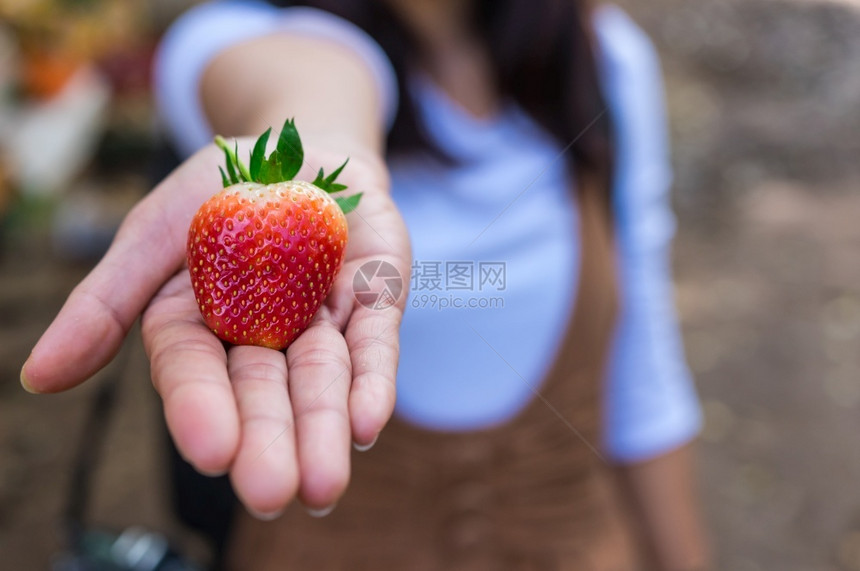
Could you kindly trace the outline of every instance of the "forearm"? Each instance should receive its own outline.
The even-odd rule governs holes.
[[[383,151],[384,132],[379,89],[365,63],[348,49],[329,41],[285,34],[277,34],[259,38],[233,46],[218,55],[207,67],[201,82],[201,98],[206,115],[214,130],[227,136],[257,135],[271,126],[279,127],[287,117],[294,117],[305,141],[309,146],[320,145],[357,157],[380,159]]]
[[[617,466],[615,470],[622,494],[627,501],[643,550],[651,561],[653,568],[662,571],[704,571],[710,568],[709,554],[696,491],[692,445],[687,445],[646,462]]]

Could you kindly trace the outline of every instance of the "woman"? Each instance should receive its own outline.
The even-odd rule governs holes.
[[[239,498],[264,524],[240,515],[230,556],[234,568],[563,569],[705,568],[706,560],[692,492],[689,443],[698,428],[698,414],[680,352],[670,301],[666,255],[672,222],[665,205],[667,173],[656,65],[647,42],[619,9],[555,1],[381,0],[315,3],[328,10],[279,9],[256,2],[212,3],[179,20],[162,47],[158,75],[162,106],[179,148],[194,152],[215,133],[251,136],[294,115],[307,147],[308,165],[332,167],[343,155],[351,156],[346,182],[366,195],[351,221],[348,259],[332,294],[312,327],[283,354],[254,347],[223,348],[201,323],[180,261],[190,214],[217,186],[217,153],[207,146],[166,179],[129,217],[106,258],[74,293],[25,366],[24,385],[39,391],[62,390],[103,365],[140,311],[155,384],[164,399],[167,423],[182,455],[204,474],[228,471]],[[352,278],[363,262],[387,260],[404,276],[460,262],[503,265],[502,308],[456,313],[421,306],[421,282],[386,311],[361,307],[351,293]],[[393,412],[395,371],[399,390],[396,416],[373,450],[349,457],[350,439],[362,450],[371,446]],[[483,291],[473,281],[457,291],[442,288],[452,303]],[[280,514],[294,495],[320,519],[311,521],[295,506]],[[60,377],[62,362],[71,363],[72,377]],[[141,250],[153,266],[134,264]],[[115,277],[126,274],[129,289],[118,287]],[[398,337],[401,312],[411,304]],[[416,264],[410,264],[409,229]]]

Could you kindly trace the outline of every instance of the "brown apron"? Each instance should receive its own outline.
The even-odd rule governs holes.
[[[613,243],[604,205],[591,186],[591,192],[580,193],[581,264],[579,292],[564,344],[548,377],[538,389],[540,393],[516,418],[499,427],[466,433],[443,433],[418,428],[394,418],[384,430],[373,450],[352,454],[352,482],[333,513],[321,519],[312,518],[296,503],[277,521],[263,523],[243,513],[238,517],[228,559],[228,568],[238,571],[373,570],[397,571],[514,570],[629,571],[637,569],[629,535],[611,484],[607,466],[595,451],[600,441],[602,379],[617,305]]]

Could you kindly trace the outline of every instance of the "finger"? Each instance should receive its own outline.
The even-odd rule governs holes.
[[[353,440],[359,449],[365,449],[374,443],[380,432],[393,414],[396,396],[396,378],[399,355],[399,330],[407,297],[408,279],[402,278],[409,275],[410,262],[407,251],[407,256],[375,256],[354,260],[344,268],[335,285],[336,299],[326,301],[331,304],[332,313],[343,326],[344,334],[350,353],[353,375],[349,401],[349,410]],[[380,262],[386,264],[385,279],[374,279],[370,284],[373,291],[380,294],[384,290],[392,304],[377,306],[378,299],[369,307],[359,302],[354,289],[356,276],[369,264],[379,266]]]
[[[383,309],[371,309],[358,306],[349,323],[345,335],[350,351],[353,373],[352,387],[349,398],[349,409],[353,439],[358,446],[363,448],[372,445],[393,413],[396,396],[396,376],[399,353],[399,328],[402,317],[402,309],[396,305]]]
[[[327,308],[323,307],[312,325],[286,350],[289,375],[289,391],[296,420],[296,433],[300,474],[300,498],[309,508],[322,509],[334,504],[346,488],[350,472],[349,460],[351,436],[347,408],[347,401],[351,378],[351,367],[346,344],[339,330],[329,319]]]
[[[203,324],[191,292],[188,272],[184,272],[168,283],[144,314],[142,329],[145,346],[150,360],[153,384],[162,398],[167,425],[181,454],[200,471],[207,474],[222,474],[231,466],[239,441],[239,420],[234,397],[227,371],[227,358],[222,344]]]
[[[238,452],[231,471],[232,482],[239,498],[251,511],[266,519],[278,514],[296,493],[299,480],[296,452],[293,416],[287,389],[287,366],[284,353],[261,347],[239,346],[229,350],[229,372],[237,402],[241,426],[241,439]]]
[[[131,325],[158,289],[180,266],[184,258],[185,241],[190,218],[206,195],[217,189],[217,182],[200,173],[202,164],[210,165],[204,153],[178,170],[129,213],[104,258],[70,295],[60,312],[37,343],[22,370],[22,383],[32,392],[57,392],[79,384],[104,366],[114,357]]]

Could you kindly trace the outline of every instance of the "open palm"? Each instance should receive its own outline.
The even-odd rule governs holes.
[[[353,275],[364,262],[379,260],[390,262],[405,278],[410,270],[410,252],[405,226],[388,194],[385,167],[354,156],[341,178],[352,190],[365,192],[359,208],[348,216],[350,233],[345,262],[330,295],[309,328],[284,353],[256,346],[226,346],[205,325],[195,303],[185,260],[185,246],[189,221],[200,205],[221,187],[217,167],[223,156],[213,145],[192,156],[131,211],[105,257],[75,290],[35,348],[22,373],[32,390],[52,393],[78,385],[110,361],[137,317],[142,315],[143,338],[151,364],[153,383],[163,400],[168,427],[182,455],[205,474],[229,472],[238,495],[249,509],[261,515],[274,515],[296,495],[310,508],[320,509],[335,503],[348,483],[350,443],[371,445],[394,409],[399,326],[406,295],[390,308],[375,311],[356,302],[352,289]],[[305,166],[298,178],[311,179],[319,165],[329,170],[343,159],[308,147]]]

